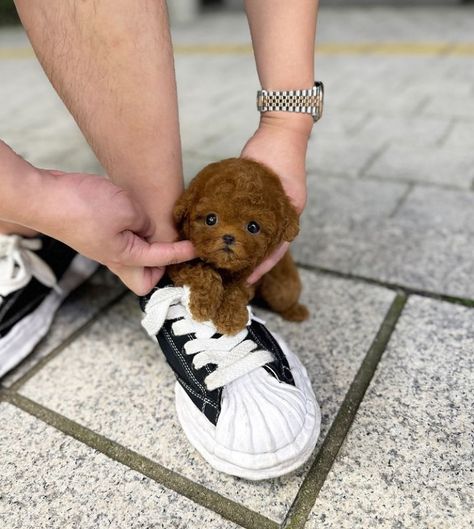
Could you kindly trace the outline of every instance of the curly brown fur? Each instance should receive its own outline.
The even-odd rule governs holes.
[[[287,319],[298,321],[306,318],[308,314],[307,308],[297,302],[302,288],[298,272],[289,253],[252,288],[245,286],[245,280],[256,266],[284,241],[292,241],[299,232],[298,215],[284,191],[278,176],[266,166],[250,159],[230,158],[207,166],[198,173],[175,206],[174,215],[182,237],[191,240],[196,248],[198,259],[189,263],[174,265],[169,268],[170,276],[176,285],[190,285],[190,307],[193,317],[199,321],[212,320],[220,333],[235,334],[246,326],[248,316],[246,305],[255,292],[264,300],[269,307]]]

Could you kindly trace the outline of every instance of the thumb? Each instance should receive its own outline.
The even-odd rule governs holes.
[[[122,233],[126,239],[124,255],[122,253],[122,264],[129,266],[148,267],[161,267],[186,261],[193,259],[196,255],[195,249],[190,241],[167,242],[156,242],[150,243],[132,232],[128,231]]]
[[[146,295],[159,281],[163,275],[165,270],[164,268],[138,267],[117,265],[113,266],[109,266],[109,269],[120,278],[125,285],[138,296]]]
[[[267,258],[263,262],[258,265],[252,273],[247,279],[247,284],[251,285],[257,282],[261,277],[275,266],[282,258],[288,249],[290,245],[288,242],[284,242]]]

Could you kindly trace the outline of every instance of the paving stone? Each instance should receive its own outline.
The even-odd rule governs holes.
[[[362,174],[373,159],[380,155],[384,147],[382,143],[369,144],[364,140],[359,140],[356,136],[355,138],[341,139],[337,141],[332,137],[324,137],[316,134],[310,140],[308,145],[306,166],[309,173],[338,175],[351,178],[355,178]]]
[[[430,115],[465,118],[472,120],[474,119],[474,103],[472,93],[464,97],[460,96],[450,96],[448,100],[446,100],[440,96],[431,98],[427,105],[423,110],[424,114]],[[472,67],[472,58],[470,62],[466,61],[466,67]]]
[[[249,126],[248,128],[235,128],[228,130],[224,133],[220,133],[214,134],[209,138],[196,151],[200,156],[209,158],[215,160],[224,159],[230,157],[238,157],[240,154],[245,144],[255,131],[256,127]]]
[[[324,118],[326,121],[326,114],[329,115],[331,107],[339,107],[347,101],[348,97],[352,94],[357,93],[362,86],[360,79],[355,75],[356,67],[352,64],[351,59],[344,55],[327,55],[315,53],[315,77],[323,81],[325,87]],[[352,111],[366,113],[369,108],[353,108],[351,112],[345,112],[344,116],[351,117]],[[318,125],[324,122],[322,120]]]
[[[373,162],[364,174],[374,178],[438,184],[469,189],[474,178],[474,152],[463,149],[457,150],[445,148],[434,149],[397,145],[393,144]]]
[[[422,1],[412,2],[410,6],[390,5],[381,5],[381,1],[372,2],[359,0],[352,5],[347,0],[338,2],[341,5],[335,6],[334,0],[327,0],[322,3],[318,19],[318,40],[337,42],[385,41],[392,42],[396,39],[412,42],[436,42],[440,40],[440,35],[445,41],[454,42],[472,41],[471,8],[466,5],[463,10],[459,4],[450,9],[444,0],[441,6],[429,5],[429,7],[421,5]],[[365,3],[371,6],[359,7]],[[429,4],[437,3],[431,0]]]
[[[367,144],[372,145],[376,143],[393,143],[399,145],[421,146],[422,147],[434,146],[445,137],[450,126],[449,120],[445,119],[417,117],[383,116],[376,115],[361,126],[361,128],[356,133],[359,140],[363,139]]]
[[[23,61],[0,61],[0,71],[2,82],[0,97],[10,103],[0,108],[0,138],[12,147],[19,154],[36,166],[63,170],[101,173],[102,169],[73,119],[53,89],[36,60],[25,60]]]
[[[451,71],[454,63],[456,66],[456,70],[464,70],[469,59],[465,57],[458,57],[450,55],[439,57],[436,58],[436,67],[431,73],[427,71],[422,73],[424,75],[410,80],[407,84],[405,93],[408,97],[412,97],[412,95],[421,93],[425,96],[432,98],[440,103],[442,102],[439,81],[440,70],[446,70]],[[448,106],[451,97],[455,98],[460,97],[464,98],[472,95],[473,89],[472,82],[465,80],[451,80],[450,77],[449,98],[445,101]]]
[[[456,122],[447,138],[445,143],[445,147],[449,149],[464,149],[471,152],[474,150],[474,122]]]
[[[0,89],[2,96],[7,98],[8,105],[2,105],[0,126],[0,130],[14,128],[21,130],[27,134],[36,127],[45,128],[59,116],[68,116],[67,110],[52,87],[38,62],[34,58],[14,61],[0,61],[0,70],[2,74],[2,85]]]
[[[227,529],[240,527],[132,470],[50,427],[9,404],[3,403],[0,407],[0,444],[2,448],[2,457],[0,461],[0,519],[2,527],[10,529],[58,529],[71,528],[92,529],[106,527],[164,529],[199,529],[212,526]]]
[[[472,198],[469,192],[463,198],[460,192],[442,190],[427,192],[424,201],[425,188],[417,189],[397,213],[394,207],[404,194],[404,187],[385,187],[386,183],[364,182],[345,179],[342,184],[322,184],[318,193],[318,184],[316,179],[315,191],[310,193],[308,204],[303,215],[301,232],[294,244],[294,255],[299,262],[419,289],[455,296],[474,299],[474,238],[470,222]],[[461,209],[468,204],[468,212]]]
[[[98,174],[105,174],[103,169],[77,127],[71,123],[71,127],[66,130],[60,128],[56,130],[49,128],[45,130],[41,128],[36,128],[29,134],[13,131],[4,132],[2,139],[19,154],[35,166],[73,172],[82,172]]]
[[[411,192],[393,217],[397,220],[409,225],[415,225],[420,229],[435,228],[443,231],[447,234],[462,233],[474,235],[474,193],[468,193],[464,191],[446,190],[416,186]]]
[[[474,80],[474,70],[469,66],[473,63],[469,62],[470,57],[469,52],[464,55],[450,57],[449,63],[446,67],[446,79],[449,79],[455,86],[461,83],[470,83],[471,87]],[[472,49],[467,43],[467,50]],[[448,57],[446,57],[444,62],[448,63]],[[473,92],[471,88],[470,94],[472,95]],[[470,95],[468,94],[461,94],[464,95]],[[471,61],[472,61],[472,54],[471,56]]]
[[[313,227],[328,228],[332,226],[337,226],[341,221],[350,225],[365,220],[381,220],[391,215],[396,209],[398,204],[409,188],[406,183],[387,182],[382,184],[371,181],[355,181],[345,178],[329,177],[321,173],[321,175],[310,175],[308,181],[309,202],[302,219],[301,236],[311,236]],[[299,245],[297,240],[294,245]]]
[[[310,175],[311,188],[309,192],[307,205],[301,219],[301,227],[299,236],[293,244],[293,253],[296,260],[300,263],[320,266],[350,274],[358,260],[359,250],[354,241],[354,232],[357,235],[362,226],[374,215],[377,224],[394,209],[403,192],[403,189],[391,190],[386,193],[372,182],[364,182],[364,188],[360,187],[360,182],[354,183],[345,179],[339,180],[318,178],[314,184]],[[378,200],[367,205],[367,201],[372,197],[372,193],[376,193]],[[377,203],[378,215],[373,211]],[[358,219],[358,215],[363,215],[362,219]]]
[[[358,412],[355,421],[317,500],[306,529],[369,527],[399,528],[466,529],[472,527],[474,504],[472,474],[474,409],[472,405],[474,333],[472,309],[413,296],[408,303]]]
[[[189,445],[178,424],[174,408],[174,378],[153,342],[148,339],[138,324],[140,316],[136,301],[131,295],[117,305],[21,388],[23,394],[96,431],[194,480],[279,522],[283,519],[301,484],[306,468],[283,478],[255,483],[220,474],[209,467]],[[291,346],[301,357],[307,367],[322,409],[323,420],[322,437],[326,434],[341,402],[393,299],[393,292],[373,286],[302,272],[305,288],[304,298],[312,312],[312,319],[300,325],[282,322],[275,315],[263,314],[268,320],[270,328],[285,336]]]
[[[409,84],[406,79],[423,79],[424,72],[436,67],[436,58],[427,56],[375,56],[367,55],[354,57],[350,55],[342,57],[352,66],[343,65],[345,76],[340,82],[347,96],[340,106],[346,113],[355,110],[368,110],[378,115],[388,115],[410,117],[417,114],[422,105],[426,103],[428,96],[423,92],[409,92]],[[327,100],[331,97],[331,93],[327,93]]]
[[[2,379],[1,385],[9,387],[39,362],[43,358],[62,343],[78,329],[87,322],[97,316],[105,305],[126,290],[123,284],[111,273],[101,268],[92,278],[71,294],[60,308],[46,337],[39,343],[30,356],[18,367]]]
[[[245,142],[256,129],[259,117],[255,104],[255,94],[259,84],[256,76],[254,62],[251,56],[230,55],[200,56],[181,56],[177,54],[176,59],[176,67],[180,113],[180,124],[183,149],[207,156],[211,155],[216,159],[224,158],[229,153],[239,152]],[[233,90],[224,97],[221,83],[216,81],[217,72],[223,78],[231,78]],[[240,138],[236,142],[235,135]]]
[[[211,11],[199,18],[199,23],[176,26],[172,28],[173,42],[180,45],[189,44],[202,44],[217,43],[221,44],[250,43],[250,35],[248,25],[245,18],[242,13],[227,11]]]

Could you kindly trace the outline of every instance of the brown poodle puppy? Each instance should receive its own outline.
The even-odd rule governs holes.
[[[248,320],[247,303],[255,295],[262,299],[270,308],[287,320],[300,321],[308,317],[308,310],[298,302],[301,291],[301,283],[297,269],[289,253],[253,287],[246,286],[246,279],[257,265],[284,241],[291,241],[297,236],[299,229],[297,213],[284,191],[280,180],[275,173],[258,162],[247,159],[232,158],[208,165],[198,173],[176,204],[174,215],[182,237],[192,241],[197,251],[198,259],[169,267],[170,278],[179,286],[188,285],[190,289],[190,309],[194,318],[199,321],[212,320],[218,331],[223,334],[235,334],[245,327]]]

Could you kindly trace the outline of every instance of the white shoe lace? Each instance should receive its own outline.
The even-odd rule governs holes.
[[[45,286],[52,287],[56,287],[56,277],[50,268],[33,250],[41,249],[42,243],[41,239],[24,238],[17,235],[6,235],[0,234],[0,305],[3,303],[3,299],[9,294],[27,285],[33,276]]]
[[[186,307],[187,287],[165,287],[155,291],[149,300],[145,308],[145,315],[142,321],[143,326],[150,336],[154,337],[162,327],[165,321],[179,319],[172,324],[172,332],[178,336],[194,333],[196,338],[187,342],[184,346],[184,350],[187,355],[195,355],[192,363],[197,370],[208,364],[214,364],[218,367],[205,378],[206,388],[211,391],[225,385],[257,368],[261,367],[274,360],[272,354],[268,351],[260,349],[252,340],[246,339],[247,333],[246,328],[236,335],[224,335],[218,338],[211,338],[217,331],[210,321],[203,323],[193,320]]]

